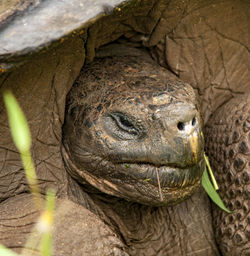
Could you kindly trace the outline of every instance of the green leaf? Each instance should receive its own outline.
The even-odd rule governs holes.
[[[29,150],[31,146],[31,136],[26,118],[17,101],[11,91],[5,91],[3,95],[4,101],[6,106],[9,122],[11,133],[15,144],[17,148],[20,152],[20,154],[24,168],[26,177],[28,181],[29,185],[35,201],[36,206],[39,210],[42,204],[41,196],[39,191],[39,187],[38,187],[36,174],[33,161]]]
[[[34,165],[30,151],[26,151],[28,152],[21,152],[20,154],[24,168],[27,181],[28,181],[31,191],[36,202],[38,209],[39,209],[42,204],[39,187],[38,188],[37,176],[36,174]]]
[[[214,203],[218,206],[223,210],[227,212],[227,213],[231,213],[231,211],[227,209],[223,202],[211,183],[208,174],[207,169],[206,167],[204,173],[203,171],[202,181],[202,185],[206,192]]]
[[[55,197],[56,199],[55,191],[52,189],[48,189],[47,193],[46,194],[46,210],[50,212],[53,216],[53,214],[55,206]]]
[[[211,168],[209,160],[205,153],[204,152],[204,157],[206,164],[207,167],[212,181],[213,185],[215,189],[215,190],[219,190],[219,188],[215,178],[212,171],[212,168]]]
[[[8,115],[11,132],[16,146],[19,150],[21,152],[27,152],[29,149],[31,145],[31,137],[26,119],[20,107],[13,94],[9,91],[5,91],[3,95],[4,100],[6,107]]]
[[[41,249],[40,248],[41,254],[43,256],[51,256],[52,254],[52,237],[51,233],[44,233],[43,235],[40,243]]]
[[[15,253],[9,249],[0,244],[0,256],[17,256],[19,255]]]

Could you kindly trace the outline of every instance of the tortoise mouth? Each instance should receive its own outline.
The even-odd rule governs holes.
[[[96,177],[102,178],[113,182],[116,184],[120,184],[126,182],[133,184],[136,182],[144,184],[152,185],[155,187],[160,187],[169,191],[178,190],[181,188],[191,187],[200,182],[205,165],[203,157],[198,163],[194,163],[183,167],[178,165],[171,164],[167,165],[157,166],[149,162],[114,162],[110,159],[104,158],[95,154],[85,151],[77,152],[75,151],[70,153],[65,146],[67,157],[67,162],[71,159],[74,163],[76,165],[77,173],[82,174],[87,172]]]
[[[80,183],[85,184],[90,184],[98,190],[110,195],[126,199],[127,200],[153,206],[170,205],[176,204],[190,197],[196,190],[199,187],[202,175],[205,165],[204,159],[193,165],[182,167],[171,165],[157,166],[151,163],[129,162],[115,162],[92,153],[81,150],[68,151],[68,146],[64,144],[62,148],[62,154],[65,164],[65,166],[70,175]]]
[[[181,167],[172,165],[156,166],[151,163],[122,163],[116,164],[117,168],[121,169],[131,175],[138,180],[148,183],[156,187],[161,187],[162,189],[166,188],[171,190],[188,187],[188,186],[192,186],[198,182],[200,182],[203,173],[204,167],[204,161],[202,158],[197,164],[189,165],[190,166]]]

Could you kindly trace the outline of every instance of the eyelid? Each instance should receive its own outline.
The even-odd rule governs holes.
[[[142,120],[137,119],[126,114],[125,113],[112,111],[108,113],[104,113],[102,117],[103,127],[108,134],[115,139],[128,141],[133,140],[140,140],[144,139],[147,133],[147,131],[143,124]]]
[[[133,121],[126,115],[118,112],[116,113],[110,113],[110,115],[114,121],[115,121],[117,126],[121,129],[129,133],[137,135],[139,132],[138,130],[133,123]]]

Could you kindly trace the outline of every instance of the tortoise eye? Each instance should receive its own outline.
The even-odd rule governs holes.
[[[132,121],[129,117],[128,118],[125,114],[116,112],[117,113],[110,113],[110,115],[114,121],[115,121],[117,126],[122,130],[127,132],[131,134],[138,135],[139,133],[139,132],[135,127]]]
[[[102,119],[103,121],[103,126],[107,133],[114,138],[118,139],[119,140],[129,141],[138,140],[144,138],[146,134],[146,131],[141,121],[138,121],[138,120],[123,113],[119,112],[110,112],[108,113],[103,115]]]

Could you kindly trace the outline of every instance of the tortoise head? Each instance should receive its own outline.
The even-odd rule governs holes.
[[[84,69],[68,95],[65,122],[63,129],[63,155],[67,168],[71,175],[80,182],[84,180],[102,192],[128,200],[150,205],[170,205],[180,202],[192,194],[199,185],[204,167],[203,154],[203,140],[201,134],[201,120],[198,107],[193,90],[190,86],[176,79],[169,79],[170,74],[153,62],[146,58],[128,57],[114,58],[98,59]]]

